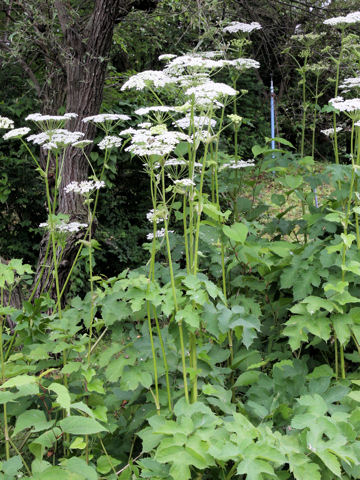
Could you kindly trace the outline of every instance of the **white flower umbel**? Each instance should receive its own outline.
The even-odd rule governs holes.
[[[172,54],[163,54],[158,57],[158,59],[161,61],[165,61],[170,60],[176,57],[178,55]]]
[[[227,26],[223,29],[223,32],[228,33],[238,33],[236,32],[250,33],[255,30],[259,30],[263,27],[257,22],[253,22],[249,24],[247,23],[237,22],[233,21],[235,22],[232,22]]]
[[[329,104],[341,112],[353,112],[359,110],[360,110],[360,98],[355,98],[346,100],[345,101],[343,97],[337,97],[330,100],[329,99]]]
[[[205,52],[198,54],[199,53],[190,54],[179,56],[171,60],[165,68],[164,71],[170,75],[179,75],[187,71],[188,73],[206,70],[214,70],[219,69],[225,66],[227,61],[222,59],[213,60],[213,58],[209,58]]]
[[[346,78],[343,82],[344,83],[339,86],[339,89],[344,89],[348,90],[352,88],[359,88],[360,86],[360,77],[348,77],[350,78]]]
[[[206,116],[195,116],[191,117],[191,115],[187,115],[187,116],[179,120],[174,122],[173,125],[178,127],[182,129],[186,129],[190,127],[194,127],[198,129],[209,126],[210,125],[213,129],[216,125],[216,120]]]
[[[164,228],[161,229],[156,231],[156,238],[161,238],[165,236],[165,232],[166,233]],[[147,239],[149,240],[153,240],[154,236],[153,233],[149,233],[148,235],[147,233]],[[168,234],[173,233],[175,232],[172,230],[168,230]]]
[[[321,134],[322,133],[327,136],[333,136],[334,134],[334,128],[331,128],[327,129],[321,130]],[[337,127],[336,130],[337,133],[343,130],[343,128],[341,127]]]
[[[151,112],[160,112],[165,113],[171,111],[176,111],[175,108],[176,107],[166,106],[151,106],[149,107],[143,107],[136,110],[135,113],[138,115],[146,115],[150,113]]]
[[[355,23],[360,22],[360,11],[356,11],[356,12],[349,13],[348,15],[344,16],[335,17],[328,19],[323,22],[325,25],[336,26],[344,26]]]
[[[126,148],[125,150],[135,155],[143,157],[154,155],[164,156],[170,154],[175,149],[177,144],[181,141],[190,141],[190,138],[186,135],[180,132],[172,131],[166,131],[164,126],[160,125],[149,129],[141,129],[136,131],[131,140],[131,145]]]
[[[132,76],[125,82],[121,88],[122,91],[129,89],[135,88],[137,90],[142,90],[148,87],[152,87],[159,88],[164,87],[169,84],[174,83],[177,79],[172,78],[168,75],[162,71],[157,71],[147,70],[149,71],[144,71]]]
[[[220,98],[228,96],[235,96],[237,93],[237,91],[228,85],[223,83],[218,83],[211,81],[210,81],[198,86],[189,88],[185,91],[185,95],[191,97],[193,96],[197,105],[206,106],[210,104],[214,101]]]
[[[106,122],[121,121],[127,121],[131,119],[128,115],[120,114],[102,113],[104,114],[100,114],[86,117],[81,121],[85,122],[83,123],[92,122],[96,124],[101,124]]]
[[[358,121],[354,123],[354,126],[359,127],[360,127],[360,121]]]
[[[64,188],[65,193],[69,193],[73,192],[78,194],[85,195],[95,190],[105,187],[105,182],[103,181],[96,181],[90,180],[88,181],[84,181],[78,182],[74,181],[70,183],[65,187]]]
[[[153,125],[151,122],[143,122],[139,124],[138,123],[137,127],[143,129],[148,129],[154,126]],[[127,134],[130,133],[126,130],[123,131],[119,133],[122,134],[124,133],[122,132],[127,132]],[[132,134],[133,133],[137,130],[131,129],[133,130]]]
[[[38,113],[33,113],[35,114],[30,114],[24,119],[27,121],[32,121],[36,123],[51,122],[62,122],[70,120],[70,119],[78,117],[78,114],[74,113],[66,113],[63,115],[50,115]]]
[[[194,181],[189,178],[186,178],[182,179],[174,180],[174,184],[178,186],[185,187],[195,186],[196,185]]]
[[[54,129],[45,131],[38,134],[31,135],[26,139],[27,141],[37,145],[41,145],[44,149],[48,150],[60,148],[63,148],[72,144],[79,141],[85,134],[82,132],[72,132],[68,130],[64,129]]]
[[[255,166],[254,160],[245,161],[241,160],[237,160],[235,163],[235,161],[231,161],[233,162],[223,164],[220,168],[220,170],[227,169],[239,169],[244,168],[251,167]]]
[[[260,63],[257,61],[253,59],[249,58],[239,58],[231,60],[226,60],[226,64],[238,70],[243,70],[252,68],[256,68],[256,69],[260,68]]]
[[[55,230],[56,230],[63,233],[75,233],[83,229],[88,227],[88,224],[84,223],[75,222],[72,222],[68,223],[59,223],[54,225]],[[44,222],[39,225],[40,228],[51,228],[47,222]]]
[[[4,140],[21,138],[22,137],[30,132],[30,128],[26,127],[21,127],[23,128],[14,129],[4,134],[3,137]]]
[[[168,216],[168,212],[164,212],[163,210],[156,209],[154,212],[154,209],[151,209],[146,215],[147,220],[152,223],[155,221],[157,224],[160,223],[164,222],[165,217],[167,220]]]
[[[122,139],[120,137],[116,136],[106,136],[101,140],[103,141],[99,142],[98,147],[102,150],[120,147],[122,143]]]
[[[14,121],[8,118],[9,117],[4,117],[0,116],[0,128],[5,129],[13,129],[14,127]]]
[[[184,160],[176,158],[170,158],[172,159],[167,159],[163,164],[165,168],[174,167],[179,167],[177,166],[183,167],[187,165],[187,162]],[[155,170],[156,169],[160,168],[160,163],[155,163],[154,166]]]

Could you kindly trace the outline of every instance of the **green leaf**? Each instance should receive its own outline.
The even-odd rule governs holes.
[[[114,468],[121,463],[121,461],[109,455],[101,455],[97,460],[97,470],[102,474],[106,474],[112,470]]]
[[[31,376],[27,375],[19,375],[17,376],[12,378],[7,381],[3,384],[2,383],[1,388],[7,388],[18,387],[23,385],[27,385],[32,383],[36,383],[39,379],[36,377]]]
[[[60,428],[66,433],[77,435],[89,435],[101,432],[102,431],[109,431],[93,418],[77,416],[68,416],[59,422]]]
[[[235,384],[233,385],[236,387],[253,385],[258,381],[259,377],[262,373],[258,371],[253,370],[255,371],[247,371],[242,373],[238,378]]]
[[[329,470],[334,473],[337,477],[341,478],[341,470],[339,461],[335,455],[331,453],[327,450],[322,450],[324,451],[317,451],[315,452],[316,454],[322,461]]]
[[[239,223],[234,223],[231,227],[224,225],[223,230],[224,234],[232,240],[239,243],[244,244],[245,241],[249,231],[247,226],[243,224]]]
[[[283,182],[285,185],[286,186],[293,190],[297,189],[303,182],[303,177],[300,175],[286,175],[283,181]]]
[[[272,138],[265,137],[266,144],[267,143],[271,143],[269,142],[274,141],[283,145],[290,146],[288,147],[295,148],[293,144],[289,141],[280,137],[276,137]]]
[[[25,429],[32,429],[33,432],[37,432],[39,431],[46,430],[52,427],[54,421],[48,421],[45,414],[42,410],[31,409],[21,413],[17,419],[13,435],[15,435]]]
[[[2,466],[1,470],[3,471],[6,476],[6,480],[12,478],[17,475],[18,471],[22,468],[22,461],[20,456],[15,456],[7,460],[2,462]]]
[[[91,466],[87,464],[85,460],[81,458],[72,457],[72,458],[64,460],[61,464],[69,471],[73,473],[77,474],[81,476],[87,480],[97,480],[98,476],[95,470]]]
[[[63,385],[58,383],[53,383],[47,388],[51,391],[55,392],[57,396],[56,402],[60,405],[60,407],[66,410],[67,414],[70,414],[70,408],[71,400],[70,395],[67,388]]]

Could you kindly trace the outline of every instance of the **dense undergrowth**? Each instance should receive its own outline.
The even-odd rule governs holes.
[[[1,456],[0,478],[65,479],[223,479],[356,479],[360,477],[360,377],[357,369],[360,359],[360,249],[358,176],[360,161],[360,100],[354,95],[360,84],[358,77],[354,88],[347,83],[349,101],[336,98],[321,110],[333,123],[334,160],[319,170],[314,163],[315,144],[308,149],[304,140],[309,114],[315,131],[319,112],[318,91],[310,109],[306,88],[307,69],[298,68],[305,90],[299,152],[287,139],[276,138],[277,148],[272,148],[270,137],[252,148],[253,160],[243,160],[238,139],[239,130],[251,122],[234,112],[237,83],[244,70],[259,67],[256,61],[242,57],[245,42],[233,41],[230,52],[206,52],[177,57],[165,56],[166,66],[163,71],[138,73],[125,83],[122,89],[150,90],[158,104],[138,109],[131,119],[121,114],[105,114],[84,120],[94,122],[105,135],[89,161],[94,173],[88,181],[66,186],[69,195],[81,195],[89,216],[86,224],[56,213],[64,150],[72,146],[86,150],[87,140],[63,127],[72,114],[55,117],[36,114],[29,117],[42,132],[28,137],[29,129],[10,129],[3,138],[27,148],[30,140],[48,153],[46,170],[42,169],[32,151],[28,150],[45,185],[49,239],[44,264],[52,264],[52,279],[57,295],[53,299],[45,292],[36,299],[31,267],[18,258],[0,264]],[[146,215],[152,228],[143,246],[149,260],[112,278],[94,274],[94,251],[99,245],[92,228],[104,186],[111,184],[112,153],[118,148],[140,159],[149,180],[152,210]],[[86,296],[69,297],[65,307],[62,302],[66,286],[59,281],[58,267],[69,236],[82,231],[77,258],[85,259],[89,286]],[[349,131],[351,148],[346,156],[339,147],[337,125],[339,118]],[[227,33],[248,32],[261,28],[257,24],[229,26]],[[24,300],[21,308],[11,307],[11,296],[23,289]],[[358,17],[337,21],[342,35]],[[53,161],[57,180],[49,185],[48,169]],[[274,190],[263,200],[269,176]],[[2,127],[11,127],[11,121],[1,118]],[[309,59],[306,36],[303,59]],[[337,75],[335,97],[341,81]]]

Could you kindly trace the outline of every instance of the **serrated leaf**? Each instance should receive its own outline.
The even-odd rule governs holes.
[[[45,414],[42,410],[31,409],[21,413],[17,419],[13,435],[15,435],[20,432],[26,429],[32,429],[33,433],[51,428],[55,421],[48,421]]]

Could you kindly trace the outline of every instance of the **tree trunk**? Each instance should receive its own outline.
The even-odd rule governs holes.
[[[60,0],[55,2],[64,38],[64,45],[66,76],[66,112],[77,113],[78,117],[69,122],[68,130],[85,132],[85,139],[94,139],[95,129],[91,123],[83,123],[82,119],[87,116],[98,114],[101,106],[107,65],[107,59],[111,46],[112,37],[120,0],[96,0],[94,9],[86,26],[82,30],[75,22],[64,3]],[[64,192],[64,187],[73,181],[79,182],[88,178],[88,165],[81,149],[69,148],[65,154],[60,187],[58,212],[68,214],[71,221],[75,220],[83,223],[87,223],[87,211],[83,204],[83,198],[77,194]],[[48,234],[43,237],[40,248],[39,259],[35,277],[36,295],[48,291],[52,298],[56,298],[55,285],[52,273],[53,265],[51,248],[45,263],[45,255],[49,238]],[[82,238],[81,232],[68,237],[66,247],[62,253],[59,263],[59,281],[61,290],[69,273],[78,248],[77,241]],[[44,263],[48,264],[43,270]]]

